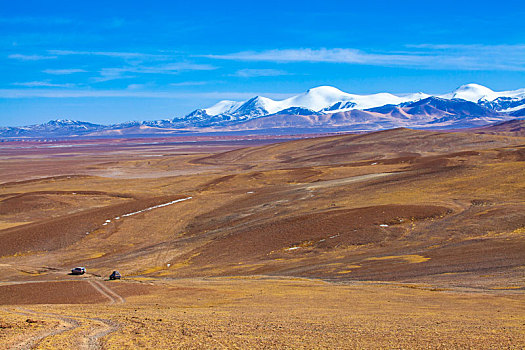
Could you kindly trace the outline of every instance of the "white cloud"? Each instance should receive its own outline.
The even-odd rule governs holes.
[[[203,71],[214,70],[218,68],[212,65],[206,64],[201,64],[185,62],[181,62],[179,63],[172,63],[163,65],[155,66],[144,66],[124,68],[131,72],[139,73],[162,74],[174,74],[178,73],[182,71]]]
[[[242,69],[237,71],[231,76],[244,77],[244,78],[259,77],[280,76],[286,75],[290,75],[290,73],[286,72],[286,71],[274,69]]]
[[[99,72],[100,76],[89,79],[93,82],[102,82],[120,79],[126,79],[133,78],[135,77],[132,75],[126,74],[124,73],[129,72],[121,68],[102,68]]]
[[[183,82],[173,83],[169,84],[172,86],[199,86],[208,84],[208,82],[204,81],[187,81]]]
[[[47,53],[58,56],[82,55],[85,56],[99,56],[112,57],[126,59],[164,59],[169,57],[165,55],[152,54],[137,52],[130,52],[108,51],[85,51],[63,50],[48,50]]]
[[[128,90],[139,90],[143,89],[148,85],[144,84],[129,84],[127,87]]]
[[[279,63],[304,62],[317,63],[330,63],[353,64],[427,69],[444,70],[492,70],[525,71],[525,45],[442,45],[425,44],[421,45],[407,45],[404,51],[376,52],[367,52],[360,50],[347,48],[317,49],[304,48],[300,49],[280,49],[261,51],[247,51],[218,55],[210,55],[200,56],[215,59],[245,61],[263,61]]]
[[[130,89],[120,90],[100,90],[78,89],[0,89],[0,98],[10,99],[19,98],[63,98],[116,97],[147,98],[162,98],[185,99],[191,98],[208,99],[228,99],[241,100],[250,98],[258,95],[262,95],[277,99],[283,99],[294,95],[294,93],[289,94],[266,92],[218,92],[214,91],[208,92],[184,92],[162,91],[138,91]]]
[[[413,62],[417,57],[407,55],[389,54],[370,54],[359,50],[338,48],[332,49],[306,49],[288,49],[260,51],[247,51],[222,55],[208,55],[204,57],[219,59],[249,61],[293,62],[317,62],[340,63],[351,63],[366,64],[379,63],[383,64],[389,62]]]
[[[42,71],[43,73],[55,75],[67,75],[76,73],[80,73],[87,72],[86,70],[82,69],[47,69]]]
[[[76,85],[74,84],[57,84],[46,81],[32,81],[30,82],[19,82],[13,83],[11,84],[17,86],[34,87],[73,87]]]
[[[46,25],[66,25],[70,24],[75,21],[69,18],[51,17],[29,17],[0,17],[0,23],[11,24],[28,24],[35,25],[33,24]]]
[[[12,54],[7,56],[9,57],[7,58],[14,59],[25,61],[34,61],[51,59],[55,59],[58,57],[56,56],[48,56],[40,55],[32,54],[34,55],[16,54]]]
[[[173,63],[155,66],[133,66],[117,68],[102,68],[99,72],[101,76],[92,78],[92,82],[101,82],[120,79],[134,78],[134,74],[177,74],[184,71],[204,71],[217,69],[217,67],[207,64],[199,64],[182,62],[180,63]]]
[[[436,50],[448,50],[452,49],[456,50],[460,49],[464,50],[468,49],[469,50],[502,50],[500,49],[509,50],[525,50],[525,44],[509,45],[494,45],[472,44],[409,44],[405,47],[412,48],[420,48]]]

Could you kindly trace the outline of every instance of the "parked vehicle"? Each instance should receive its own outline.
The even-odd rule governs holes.
[[[85,274],[86,270],[85,267],[76,267],[71,270],[71,274],[76,275],[81,275]]]
[[[118,271],[114,270],[116,271],[113,271],[109,277],[110,281],[111,280],[121,279],[121,275]]]

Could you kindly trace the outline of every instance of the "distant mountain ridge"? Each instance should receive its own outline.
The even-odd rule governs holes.
[[[295,128],[320,130],[369,131],[400,127],[449,129],[482,126],[525,116],[525,89],[497,92],[477,84],[467,84],[445,95],[434,96],[422,93],[399,95],[384,93],[365,95],[349,94],[331,86],[322,86],[310,89],[302,94],[278,101],[262,96],[256,96],[245,101],[236,101],[224,100],[208,108],[197,109],[185,116],[162,120],[148,121],[135,121],[110,125],[103,125],[65,119],[55,120],[42,124],[19,127],[0,127],[0,137],[10,138],[39,137],[62,137],[158,134],[163,135],[180,132],[201,132],[267,130],[271,132],[281,129],[291,130]]]

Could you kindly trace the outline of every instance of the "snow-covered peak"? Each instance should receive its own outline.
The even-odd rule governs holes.
[[[477,84],[472,83],[470,84],[462,85],[451,93],[445,96],[450,99],[457,98],[473,102],[477,102],[481,99],[492,100],[498,97],[496,93],[492,90],[484,86]]]
[[[280,102],[282,109],[293,107],[301,107],[316,111],[320,111],[324,109],[330,109],[330,112],[353,109],[365,109],[382,106],[388,104],[398,104],[406,102],[419,100],[430,96],[422,93],[398,96],[388,93],[380,93],[368,95],[359,95],[346,93],[334,87],[328,86],[321,86],[315,88],[309,89],[306,93],[289,98]],[[341,102],[342,109],[336,110],[332,108],[335,104]]]
[[[474,83],[461,86],[450,93],[443,95],[431,95],[420,92],[411,94],[399,95],[388,93],[380,93],[365,95],[349,94],[331,86],[320,86],[312,88],[301,94],[293,96],[283,100],[273,100],[269,98],[258,96],[246,101],[239,102],[226,100],[204,110],[208,116],[229,116],[228,118],[234,120],[243,120],[276,113],[292,108],[302,108],[321,113],[332,113],[346,111],[353,109],[364,110],[389,105],[395,105],[422,100],[432,96],[448,99],[461,99],[486,105],[495,110],[501,110],[523,104],[519,101],[525,98],[525,89],[510,91],[496,92],[484,86]]]
[[[451,93],[439,96],[443,98],[450,99],[457,98],[473,102],[477,102],[481,100],[486,101],[493,101],[497,99],[502,97],[516,99],[521,99],[525,98],[525,89],[521,89],[510,91],[503,91],[497,92],[490,89],[484,86],[477,84],[472,83],[470,84],[462,85]]]
[[[352,95],[344,92],[334,87],[328,86],[319,86],[321,87],[311,88],[304,93],[281,101],[277,101],[277,108],[281,110],[293,107],[301,107],[316,111],[326,108],[337,102],[341,102],[352,101]]]
[[[244,103],[242,102],[233,101],[229,100],[223,100],[208,108],[204,109],[208,115],[213,116],[221,114],[229,114],[234,111],[238,108]]]
[[[275,104],[275,101],[269,98],[268,98],[261,96],[257,96],[244,103],[249,103],[254,106],[263,108],[268,110],[269,109],[267,108],[272,109]]]
[[[56,120],[51,120],[46,123],[46,124],[51,125],[70,125],[82,123],[83,122],[76,121],[69,119],[54,119]]]
[[[399,96],[388,93],[381,93],[369,95],[363,95],[349,94],[331,86],[320,86],[309,89],[304,93],[283,100],[277,101],[261,96],[257,96],[249,100],[240,102],[227,100],[221,101],[211,107],[205,109],[207,115],[212,116],[222,115],[241,116],[249,116],[254,117],[269,114],[273,114],[291,108],[302,108],[318,112],[323,111],[328,112],[335,112],[344,111],[352,109],[365,109],[372,108],[389,104],[397,104],[414,101],[429,97],[427,94],[419,93]]]
[[[349,95],[335,87],[331,86],[319,86],[307,90],[305,94],[323,96],[330,96],[345,95]]]
[[[333,86],[327,85],[322,85],[306,90],[307,95],[308,94],[331,95],[343,94],[347,94],[344,92]]]
[[[276,102],[268,98],[260,96],[257,96],[243,103],[230,114],[241,116],[249,116],[254,117],[276,112]]]

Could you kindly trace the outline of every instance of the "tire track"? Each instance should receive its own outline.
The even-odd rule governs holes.
[[[48,338],[67,332],[75,330],[86,325],[78,320],[86,320],[100,325],[99,329],[95,332],[83,335],[83,339],[76,348],[91,350],[101,349],[100,339],[116,331],[120,328],[120,324],[108,319],[96,318],[92,318],[80,316],[60,315],[61,314],[39,312],[18,307],[18,311],[12,310],[5,310],[11,313],[27,316],[51,318],[59,321],[59,327],[45,332],[34,335],[10,347],[10,349],[16,349],[23,350],[36,348],[40,344]]]
[[[88,327],[88,331],[83,331],[76,348],[92,350],[103,348],[100,342],[100,339],[118,330],[122,326],[118,323],[109,319],[97,318],[93,318],[82,316],[61,315],[61,314],[41,312],[19,307],[15,309],[3,309],[8,312],[25,316],[45,318],[50,318],[58,321],[58,326],[50,330],[27,336],[26,338],[19,342],[10,346],[10,349],[32,349],[39,346],[42,342],[49,338],[68,332],[74,331],[80,327]],[[109,304],[117,304],[124,303],[125,299],[101,282],[96,280],[86,280],[96,291],[108,299]],[[83,319],[88,322],[81,322]]]
[[[101,338],[115,332],[120,328],[119,324],[113,321],[105,319],[97,318],[90,318],[89,320],[93,321],[97,321],[105,325],[105,329],[104,329],[89,336],[88,341],[88,349],[101,349],[100,341],[100,337]],[[87,282],[96,290],[103,295],[109,300],[109,304],[124,303],[126,300],[101,282],[96,280],[88,280]]]
[[[103,337],[115,332],[120,328],[120,324],[111,320],[98,318],[88,318],[92,321],[97,321],[104,324],[105,328],[93,334],[89,335],[87,345],[89,350],[101,349],[102,347],[99,340]]]
[[[109,300],[109,304],[113,304],[116,303],[116,299],[111,295],[109,294],[101,287],[99,282],[98,281],[94,281],[90,280],[88,281],[87,281],[94,289],[105,297]]]
[[[42,316],[55,319],[59,321],[59,325],[63,326],[65,328],[57,328],[35,335],[31,336],[27,339],[19,343],[14,345],[11,349],[32,349],[39,345],[43,341],[47,338],[69,331],[76,329],[82,324],[73,318],[54,314],[42,313],[18,307],[17,310],[19,311],[11,310],[6,310],[6,311],[17,314],[27,316]]]
[[[109,299],[109,303],[111,304],[120,303],[124,303],[125,299],[116,293],[108,287],[99,281],[93,280],[89,280],[88,283],[96,290],[104,296]]]

